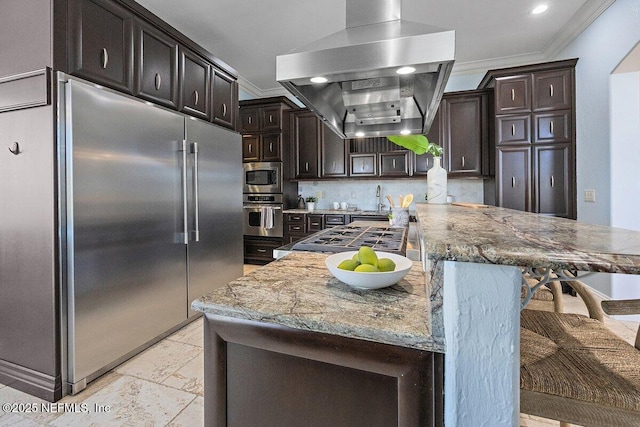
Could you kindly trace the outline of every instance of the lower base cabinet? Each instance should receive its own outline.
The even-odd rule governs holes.
[[[444,425],[443,395],[444,371],[444,354],[295,329],[277,325],[206,314],[204,324],[205,366],[204,390],[205,398],[205,426],[255,426],[356,427],[419,426],[428,427]]]
[[[252,237],[246,236],[244,238],[244,263],[247,264],[263,265],[268,263],[274,261],[273,250],[283,245],[283,238]]]

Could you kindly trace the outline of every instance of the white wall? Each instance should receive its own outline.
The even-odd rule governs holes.
[[[636,230],[640,231],[640,170],[637,165],[640,158],[640,66],[637,72],[631,72],[619,74],[612,74],[610,78],[611,125],[611,226]],[[616,299],[623,299],[640,298],[640,276],[616,275],[611,276],[611,298]],[[640,316],[623,316],[621,320],[631,320],[640,321]]]

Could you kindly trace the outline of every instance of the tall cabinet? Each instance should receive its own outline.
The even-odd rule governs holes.
[[[495,103],[496,185],[497,202],[499,206],[543,214],[576,219],[576,172],[575,149],[576,143],[575,120],[575,66],[577,58],[540,64],[489,71],[480,84],[481,88],[494,87]]]

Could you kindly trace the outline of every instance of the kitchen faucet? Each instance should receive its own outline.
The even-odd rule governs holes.
[[[378,212],[381,212],[386,205],[381,202],[381,189],[380,185],[377,185],[376,192],[376,197],[378,198],[377,209]]]

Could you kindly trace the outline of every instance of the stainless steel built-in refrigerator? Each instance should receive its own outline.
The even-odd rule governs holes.
[[[80,391],[90,381],[196,314],[190,308],[191,301],[213,289],[242,275],[242,233],[241,142],[238,134],[183,115],[72,79],[59,79],[59,161],[62,291],[62,324],[63,377],[73,392]]]

